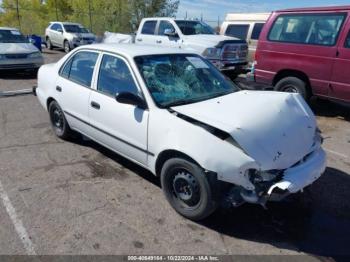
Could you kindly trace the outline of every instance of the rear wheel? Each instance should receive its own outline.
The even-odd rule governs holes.
[[[275,85],[275,90],[277,91],[294,93],[298,93],[303,96],[303,97],[305,100],[309,100],[310,96],[309,92],[308,91],[306,82],[296,77],[286,77],[282,79]]]
[[[68,139],[72,134],[72,130],[71,130],[62,110],[56,101],[52,101],[49,106],[49,114],[52,126],[53,129],[57,137],[61,138],[62,139]]]
[[[207,217],[214,212],[217,207],[217,202],[215,199],[215,186],[207,177],[202,168],[195,164],[186,160],[179,158],[174,158],[165,162],[161,172],[161,182],[163,191],[168,201],[175,210],[182,215],[192,220],[201,220]]]

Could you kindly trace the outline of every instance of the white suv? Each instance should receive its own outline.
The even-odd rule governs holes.
[[[50,23],[45,32],[47,47],[52,50],[54,46],[55,47],[60,47],[64,48],[65,52],[67,53],[76,47],[83,45],[90,44],[94,43],[96,39],[95,35],[89,32],[89,30],[85,28],[81,25],[77,23],[63,22],[50,22]]]

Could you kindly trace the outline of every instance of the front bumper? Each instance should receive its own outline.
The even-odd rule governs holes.
[[[43,58],[39,57],[40,58],[36,58],[16,59],[8,59],[1,61],[0,62],[0,70],[10,70],[29,69],[37,69],[44,64],[44,62]]]
[[[256,190],[247,190],[241,187],[233,187],[227,196],[226,201],[228,201],[235,207],[245,203],[259,204],[265,207],[266,203],[270,201],[274,201],[279,202],[289,195],[300,191],[309,186],[318,179],[319,179],[326,169],[326,153],[321,147],[320,148],[311,153],[296,165],[283,171],[274,181],[258,183],[254,184]]]
[[[305,161],[299,164],[294,167],[287,169],[284,173],[282,180],[274,184],[268,189],[267,194],[270,197],[277,188],[285,192],[290,193],[296,193],[300,191],[304,188],[310,185],[318,179],[324,172],[326,168],[326,152],[321,148],[309,155]]]
[[[71,47],[75,48],[80,46],[94,44],[95,42],[95,40],[82,40],[78,42],[78,41],[73,42],[73,46]]]
[[[214,60],[208,60],[221,71],[238,71],[242,72],[247,70],[247,65],[248,63],[249,62],[240,60],[236,61],[232,61]]]

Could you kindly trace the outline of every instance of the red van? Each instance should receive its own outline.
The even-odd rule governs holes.
[[[295,92],[302,94],[305,99],[309,99],[312,95],[329,98],[350,102],[350,6],[340,6],[338,7],[329,7],[294,9],[278,11],[272,13],[264,27],[259,39],[253,72],[256,82],[272,85],[276,91]]]

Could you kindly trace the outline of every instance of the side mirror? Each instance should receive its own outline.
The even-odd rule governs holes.
[[[129,92],[121,92],[123,93],[116,94],[116,98],[117,102],[121,103],[126,104],[134,105],[141,109],[147,109],[147,105],[144,99],[139,96]]]
[[[169,37],[178,37],[178,35],[175,30],[171,29],[165,29],[164,31],[164,35],[165,35]]]

